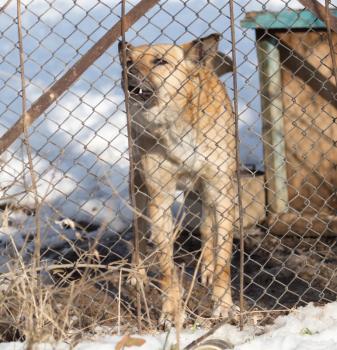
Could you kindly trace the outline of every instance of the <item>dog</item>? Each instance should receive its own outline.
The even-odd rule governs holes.
[[[233,307],[230,269],[232,253],[233,229],[235,218],[235,193],[236,151],[235,122],[232,111],[231,103],[225,87],[218,77],[232,69],[231,59],[219,52],[218,47],[221,36],[217,33],[180,45],[165,44],[134,46],[128,43],[119,43],[120,60],[124,62],[127,78],[127,88],[129,113],[131,117],[132,149],[135,167],[134,171],[137,224],[142,239],[150,229],[152,241],[159,252],[158,263],[161,273],[160,283],[163,293],[161,321],[174,320],[177,312],[182,313],[181,307],[182,291],[173,258],[173,248],[175,237],[175,227],[171,209],[175,199],[176,190],[180,189],[197,191],[202,201],[202,216],[200,228],[202,241],[201,262],[201,281],[204,285],[212,287],[213,317],[228,317]],[[140,259],[147,259],[143,254]]]

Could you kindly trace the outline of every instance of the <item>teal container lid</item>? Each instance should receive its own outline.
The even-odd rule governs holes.
[[[245,17],[240,23],[243,28],[260,29],[325,29],[326,27],[323,21],[316,17],[311,11],[307,10],[296,10],[286,9],[279,12],[270,12],[266,11],[258,12],[248,12]],[[330,10],[333,15],[337,17],[337,10]]]

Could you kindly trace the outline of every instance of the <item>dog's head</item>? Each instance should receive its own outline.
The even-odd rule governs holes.
[[[218,51],[218,45],[220,38],[220,34],[213,34],[206,37],[199,39],[180,45],[170,45],[166,44],[158,45],[144,45],[136,47],[127,43],[123,53],[123,46],[120,41],[119,46],[120,60],[126,64],[128,81],[128,89],[132,102],[151,104],[158,98],[166,101],[177,95],[177,92],[183,94],[184,84],[200,69],[205,69],[212,70],[219,76],[232,71],[232,60],[224,54]]]

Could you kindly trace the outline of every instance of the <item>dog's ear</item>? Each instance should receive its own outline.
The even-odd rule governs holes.
[[[121,64],[123,61],[123,43],[124,42],[120,41],[118,43],[118,49],[119,57]],[[130,51],[135,47],[127,42],[125,42],[126,57],[127,59],[130,54]]]
[[[217,51],[217,52],[213,59],[211,63],[215,72],[219,77],[225,74],[225,73],[232,72],[233,70],[233,63],[231,58],[223,53],[219,51]]]
[[[193,62],[203,64],[214,70],[218,76],[222,75],[233,70],[232,61],[229,57],[222,53],[218,51],[218,45],[221,38],[221,34],[215,33],[206,37],[197,39],[182,45],[186,58],[192,60]]]
[[[185,57],[195,62],[206,64],[210,63],[215,56],[218,50],[218,46],[220,38],[220,34],[215,33],[206,37],[197,39],[182,45],[185,52]]]

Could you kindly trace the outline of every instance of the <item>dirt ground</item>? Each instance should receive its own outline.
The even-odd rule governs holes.
[[[257,228],[248,232],[245,241],[244,288],[245,307],[247,311],[261,311],[263,317],[261,322],[266,322],[279,314],[298,306],[304,305],[310,302],[323,303],[336,300],[337,294],[337,247],[335,238],[331,237],[316,239],[292,235],[281,237],[274,236],[261,228]],[[98,304],[102,309],[102,301],[106,304],[101,319],[101,324],[112,326],[117,324],[117,315],[121,314],[122,324],[126,327],[136,327],[137,303],[136,289],[126,283],[127,273],[107,273],[100,270],[85,275],[91,285],[74,299],[80,309],[86,305],[82,312],[95,312]],[[176,243],[176,263],[183,273],[181,278],[186,292],[190,287],[200,251],[200,241],[198,232],[191,233],[184,230]],[[148,270],[150,284],[140,291],[141,311],[142,324],[146,327],[155,328],[159,316],[161,301],[161,294],[158,284],[159,271],[155,267]],[[198,275],[188,305],[188,324],[203,323],[211,316],[212,305],[210,297],[212,292],[200,284]],[[104,257],[99,263],[106,264],[123,259],[130,262],[130,246],[126,241],[116,239],[104,240],[104,234],[100,242],[95,242],[95,249],[100,257]],[[235,239],[232,266],[232,282],[234,301],[239,303],[239,241]],[[75,251],[71,247],[59,262],[75,262],[88,251],[93,243],[82,241],[77,243]],[[83,277],[82,273],[73,273],[70,278],[74,281]],[[125,237],[131,238],[132,235],[130,231]],[[149,244],[149,251],[153,251],[154,247]],[[51,252],[46,252],[45,257],[50,257]]]

